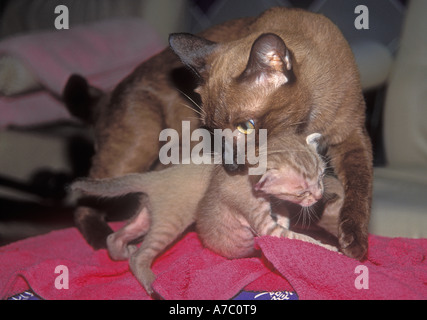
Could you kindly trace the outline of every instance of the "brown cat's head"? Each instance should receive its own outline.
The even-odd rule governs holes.
[[[230,129],[233,133],[234,147],[223,149],[223,158],[231,158],[227,153],[234,149],[232,157],[237,158],[236,146],[238,141],[246,138],[247,132],[256,132],[260,129],[267,129],[267,138],[281,133],[285,131],[295,133],[302,132],[302,127],[306,121],[310,111],[300,105],[307,106],[304,87],[298,81],[298,70],[293,53],[286,45],[282,38],[272,33],[250,35],[237,41],[218,44],[190,34],[172,34],[169,40],[172,50],[179,56],[183,63],[192,69],[200,79],[200,85],[196,90],[201,96],[204,114],[202,120],[205,127],[212,129]],[[227,171],[235,171],[241,167],[234,161],[224,165]]]

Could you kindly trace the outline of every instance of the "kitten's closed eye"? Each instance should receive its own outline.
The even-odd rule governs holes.
[[[304,191],[300,193],[295,195],[297,198],[303,198],[309,196],[311,193],[308,191]]]

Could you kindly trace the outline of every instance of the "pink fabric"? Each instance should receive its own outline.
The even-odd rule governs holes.
[[[295,290],[300,299],[427,299],[427,239],[417,239],[387,238],[376,236],[370,236],[370,247],[368,260],[362,263],[314,245],[295,240],[266,237],[259,238],[256,243],[260,250],[260,256],[246,259],[228,260],[202,247],[197,235],[193,233],[189,233],[156,260],[152,268],[157,277],[153,288],[163,299],[230,299],[243,289],[257,291]],[[76,229],[71,228],[24,240],[0,248],[0,293],[2,299],[30,288],[44,299],[150,299],[129,270],[127,261],[117,262],[110,260],[106,250],[94,251],[83,239]],[[56,289],[55,284],[56,275],[55,268],[59,265],[65,265],[69,271],[69,289]],[[354,283],[358,275],[355,271],[356,266],[364,264],[369,272],[369,289],[356,289]],[[117,228],[122,224],[116,223],[113,228]]]
[[[20,96],[18,98],[6,97],[0,97],[0,129],[3,129],[11,125],[19,126],[34,125],[59,120],[70,120],[72,117],[61,101],[56,98],[47,92],[43,90]]]
[[[291,283],[301,299],[427,299],[427,239],[388,238],[370,235],[369,240],[369,252],[367,261],[360,262],[313,245],[292,240],[267,237],[259,239],[258,243],[267,260]],[[367,275],[368,289],[356,289],[355,282],[358,276]],[[367,273],[356,272],[356,267],[361,265],[366,266]]]
[[[0,55],[9,55],[17,57],[36,75],[45,90],[35,93],[26,94],[12,98],[0,97],[0,128],[13,124],[37,124],[42,118],[48,122],[55,117],[62,119],[70,117],[65,111],[52,111],[56,109],[64,109],[63,104],[52,96],[60,97],[64,87],[70,75],[76,73],[83,75],[88,79],[90,83],[104,90],[110,90],[139,64],[162,49],[165,45],[153,28],[140,19],[126,19],[122,20],[107,20],[92,24],[73,27],[68,30],[61,30],[28,34],[9,38],[0,42]],[[16,107],[20,110],[12,110]]]

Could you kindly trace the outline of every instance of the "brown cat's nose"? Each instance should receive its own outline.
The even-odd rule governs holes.
[[[240,171],[243,167],[243,166],[236,163],[232,163],[234,164],[223,164],[225,170],[230,173],[234,173]]]

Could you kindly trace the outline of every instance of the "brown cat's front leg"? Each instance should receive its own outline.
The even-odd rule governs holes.
[[[368,249],[368,226],[370,214],[372,194],[372,180],[373,172],[371,144],[366,134],[355,132],[340,144],[335,146],[331,146],[329,150],[333,165],[340,181],[343,183],[345,195],[344,202],[339,217],[338,238],[341,250],[347,256],[360,260],[364,258]]]

